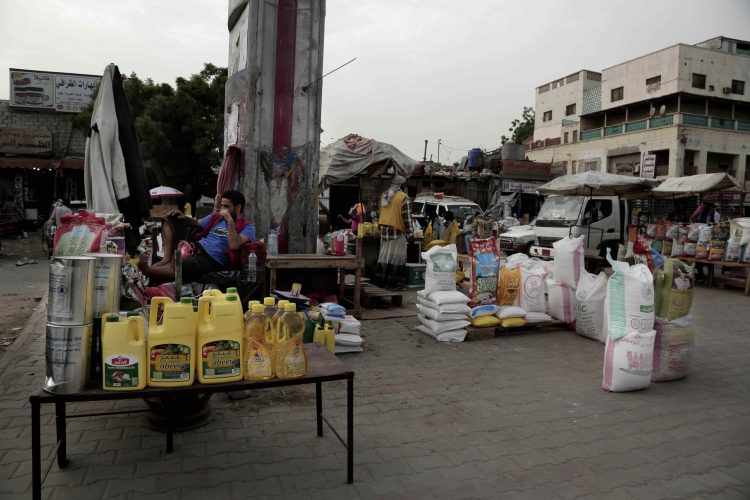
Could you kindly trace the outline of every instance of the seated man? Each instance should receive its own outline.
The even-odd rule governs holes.
[[[198,220],[187,217],[178,211],[170,212],[163,225],[162,232],[164,259],[149,267],[143,258],[138,265],[144,275],[164,281],[175,280],[175,271],[173,256],[175,245],[175,230],[170,219],[174,217],[188,224],[202,229],[194,238],[194,251],[192,255],[182,259],[182,273],[184,282],[198,281],[207,273],[229,269],[239,266],[240,256],[240,249],[244,243],[255,239],[255,229],[253,224],[242,217],[241,213],[245,205],[245,198],[241,193],[231,190],[221,194],[221,210]]]

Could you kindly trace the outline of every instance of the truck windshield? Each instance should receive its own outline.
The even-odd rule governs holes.
[[[548,225],[546,226],[568,225],[575,224],[578,218],[584,199],[582,196],[550,196],[544,202],[538,215],[536,224],[539,226]]]
[[[459,221],[464,221],[468,216],[481,211],[480,207],[477,205],[449,205],[448,208],[453,214],[455,218]]]

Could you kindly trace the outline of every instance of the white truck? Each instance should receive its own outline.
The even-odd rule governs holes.
[[[531,246],[529,256],[545,259],[552,259],[554,255],[553,243],[567,236],[576,237],[584,234],[585,254],[588,258],[604,257],[608,247],[615,256],[619,245],[626,238],[629,221],[627,203],[616,196],[563,196],[553,195],[546,198],[536,219],[535,230],[536,244]]]

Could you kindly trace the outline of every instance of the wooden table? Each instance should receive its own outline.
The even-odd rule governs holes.
[[[750,295],[750,263],[738,262],[720,261],[704,259],[698,259],[694,257],[681,256],[679,259],[691,263],[704,264],[708,266],[708,283],[709,287],[713,286],[714,282],[721,283],[725,283],[743,288],[745,297]],[[721,276],[715,276],[714,270],[714,266],[733,268],[740,268],[745,270],[745,278],[737,278]]]
[[[360,300],[362,271],[364,264],[364,258],[355,256],[335,256],[312,254],[286,254],[266,257],[266,266],[269,270],[269,291],[273,292],[276,288],[276,275],[278,269],[339,269],[339,299],[343,300],[345,285],[345,270],[354,270],[355,278],[352,315],[359,318],[361,314]]]
[[[66,404],[95,401],[155,398],[169,398],[177,396],[197,395],[309,384],[316,384],[316,401],[317,435],[323,436],[323,421],[347,449],[347,483],[353,483],[353,390],[354,372],[319,343],[304,344],[308,362],[308,371],[304,377],[293,379],[275,379],[264,381],[242,381],[220,384],[205,384],[196,383],[190,386],[169,388],[154,388],[150,387],[137,391],[104,391],[100,389],[94,389],[75,394],[51,394],[41,390],[30,396],[32,437],[32,491],[34,499],[41,499],[42,476],[41,471],[41,421],[40,408],[42,404],[54,404],[56,409],[57,463],[61,469],[66,467],[69,463],[66,450],[66,420],[70,418],[108,415],[141,412],[147,410],[134,410],[66,415]],[[322,383],[337,380],[347,380],[347,437],[345,441],[322,414]],[[167,423],[166,444],[168,454],[173,451],[173,428]]]

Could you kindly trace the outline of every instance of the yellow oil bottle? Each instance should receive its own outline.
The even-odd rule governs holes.
[[[242,379],[242,369],[241,365],[243,357],[242,339],[243,335],[243,319],[242,310],[236,295],[226,295],[225,298],[210,296],[200,298],[198,303],[197,338],[197,352],[199,357],[197,365],[197,373],[199,381],[205,384],[230,382]]]
[[[167,297],[154,297],[151,301],[147,345],[149,360],[149,366],[147,384],[153,387],[163,387],[190,386],[194,381],[196,358],[196,319],[191,297],[183,297],[177,304]],[[159,306],[163,306],[163,312],[161,321],[157,321]]]
[[[268,326],[272,329],[277,327],[279,321],[286,311],[284,309],[285,305],[289,303],[289,301],[283,299],[278,301],[277,306],[277,310],[274,314]]]
[[[147,382],[148,360],[145,337],[145,326],[143,316],[131,316],[123,318],[116,314],[107,313],[103,316],[102,335],[102,389],[109,391],[125,391],[140,390],[145,388]]]
[[[303,346],[304,322],[296,312],[296,305],[288,302],[285,306],[285,312],[274,332],[274,352],[275,374],[278,378],[285,379],[303,377],[307,372],[307,361]]]
[[[268,319],[264,313],[264,306],[260,304],[252,305],[251,314],[245,324],[243,341],[244,345],[243,370],[243,375],[245,380],[268,380],[274,377],[273,350],[273,345],[270,341]]]
[[[326,347],[330,352],[335,353],[335,329],[329,322],[323,322],[323,324],[317,324],[314,333],[313,342],[317,342]]]
[[[264,312],[270,321],[273,317],[277,310],[275,298],[271,297],[265,297],[263,301],[264,308]]]
[[[249,302],[248,300],[247,310],[244,314],[244,320],[246,323],[252,313],[253,306],[256,305],[262,305],[260,301],[256,300],[250,300]]]

